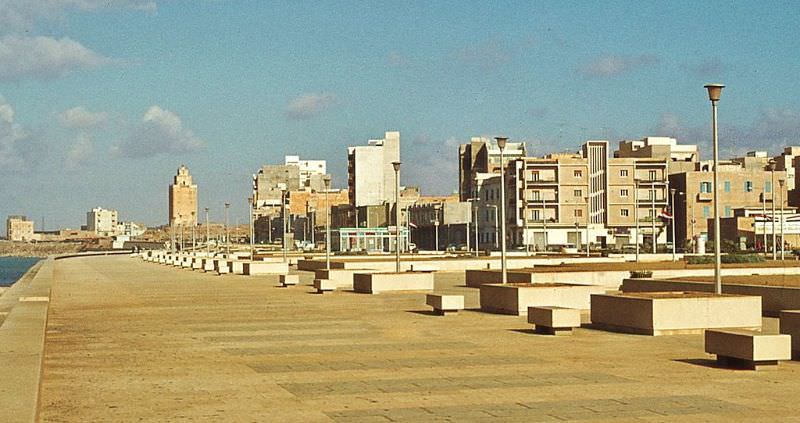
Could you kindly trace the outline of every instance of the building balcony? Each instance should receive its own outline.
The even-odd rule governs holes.
[[[710,193],[702,192],[697,194],[697,201],[704,201],[702,202],[708,201],[712,201],[713,199],[713,193]]]
[[[558,179],[556,178],[540,178],[542,179],[532,180],[530,179],[526,180],[527,185],[530,186],[545,185],[549,185],[558,184]]]

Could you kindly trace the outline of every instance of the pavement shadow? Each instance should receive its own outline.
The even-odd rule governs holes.
[[[508,329],[509,331],[514,332],[520,333],[528,335],[537,335],[546,336],[535,332],[534,328],[528,328],[524,329]]]
[[[440,315],[432,310],[406,310],[407,313],[412,313],[421,315],[442,317]]]
[[[674,359],[671,361],[679,362],[708,368],[725,369],[729,369],[731,368],[720,365],[715,359],[701,358],[689,358],[687,359]]]

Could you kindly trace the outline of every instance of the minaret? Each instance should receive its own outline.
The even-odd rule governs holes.
[[[193,184],[189,170],[185,165],[181,165],[178,169],[172,185],[169,186],[169,222],[170,226],[176,225],[191,226],[196,225],[197,217],[197,185]]]

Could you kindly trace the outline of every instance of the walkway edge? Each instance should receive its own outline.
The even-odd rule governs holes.
[[[30,282],[20,290],[17,303],[11,308],[8,315],[0,328],[0,421],[12,423],[19,422],[35,422],[37,418],[43,367],[45,340],[53,273],[54,260],[48,258],[42,264],[37,273]]]

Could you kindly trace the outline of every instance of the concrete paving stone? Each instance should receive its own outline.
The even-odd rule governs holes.
[[[584,328],[564,340],[532,335],[525,319],[466,310],[453,320],[431,317],[422,294],[368,296],[345,292],[332,296],[309,295],[310,288],[277,289],[277,280],[210,276],[126,258],[100,257],[57,261],[54,267],[55,280],[50,305],[39,415],[42,422],[129,421],[429,421],[548,421],[570,417],[600,421],[790,421],[797,418],[796,398],[800,397],[800,363],[786,363],[778,371],[756,375],[716,368],[703,350],[702,336],[684,335],[657,338],[610,333]],[[464,295],[467,309],[479,305],[477,290],[464,287],[464,274],[436,273],[435,291]],[[298,272],[303,282],[312,280],[311,272]]]

